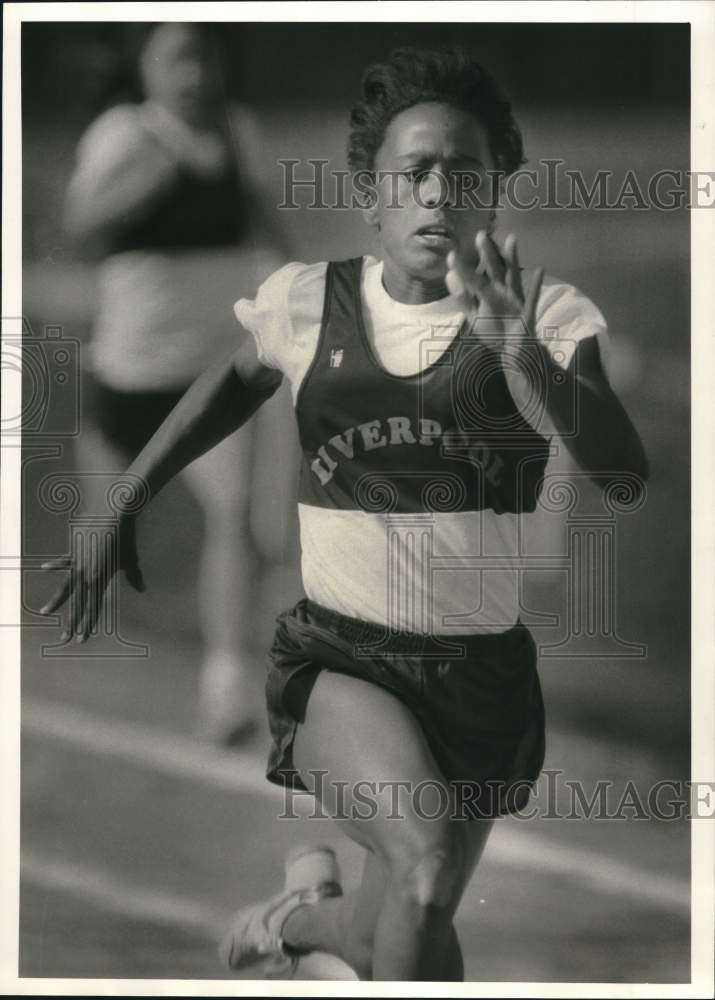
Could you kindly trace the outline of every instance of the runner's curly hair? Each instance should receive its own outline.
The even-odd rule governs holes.
[[[506,176],[514,172],[525,161],[521,134],[512,115],[511,106],[494,79],[475,59],[462,50],[431,51],[401,48],[392,51],[386,62],[369,66],[362,79],[362,100],[352,108],[350,115],[350,131],[348,145],[348,163],[353,171],[372,171],[388,125],[397,114],[419,103],[436,102],[450,104],[473,114],[485,127],[497,170]]]

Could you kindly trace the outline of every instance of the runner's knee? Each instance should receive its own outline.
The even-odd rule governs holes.
[[[436,829],[428,827],[405,839],[388,858],[389,870],[399,889],[420,907],[447,907],[453,904],[459,893],[464,862],[464,853],[461,838],[447,825],[435,823]]]

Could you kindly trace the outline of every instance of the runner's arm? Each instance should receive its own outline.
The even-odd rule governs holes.
[[[68,608],[61,640],[68,641],[74,635],[82,642],[92,633],[102,608],[105,592],[111,578],[118,569],[124,570],[127,580],[135,589],[143,591],[145,587],[138,557],[135,529],[136,518],[149,498],[156,495],[165,484],[188,464],[206,452],[239,427],[276,391],[282,379],[281,373],[260,364],[251,336],[246,336],[238,350],[206,371],[195,381],[125,473],[140,477],[147,490],[116,493],[116,501],[124,504],[114,532],[103,531],[98,546],[92,537],[73,557],[63,557],[41,564],[44,570],[70,570],[64,581],[41,610],[41,614],[53,614],[67,602]],[[90,534],[98,534],[90,524]],[[114,552],[116,538],[118,561]]]
[[[649,477],[649,463],[643,443],[624,407],[611,387],[602,365],[598,342],[595,336],[581,341],[567,370],[563,373],[544,350],[545,365],[551,377],[548,395],[548,411],[557,433],[562,435],[563,443],[580,468],[593,475],[597,482],[604,484],[609,479],[617,481],[622,474],[635,476],[644,484]],[[576,404],[574,421],[574,399]]]
[[[183,469],[245,423],[278,388],[283,377],[280,371],[265,366],[259,361],[253,337],[244,330],[239,348],[224,360],[213,365],[195,380],[126,472],[143,478],[151,497],[155,496],[163,486]]]

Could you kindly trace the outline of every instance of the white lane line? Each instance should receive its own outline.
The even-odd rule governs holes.
[[[22,705],[22,734],[56,741],[90,753],[119,758],[169,776],[193,780],[231,792],[246,792],[275,800],[281,796],[281,790],[266,781],[263,762],[257,755],[235,751],[221,751],[184,737],[142,725],[113,720],[91,714],[77,707],[26,698]]]
[[[207,907],[189,899],[161,892],[128,885],[103,872],[89,867],[46,858],[29,851],[23,851],[21,859],[21,879],[41,887],[68,893],[77,896],[105,910],[132,919],[196,930],[205,934],[213,934],[220,925],[221,915]]]
[[[626,897],[659,907],[682,916],[690,914],[690,885],[686,880],[658,873],[651,870],[621,862],[603,852],[563,846],[541,836],[509,827],[496,828],[492,833],[484,855],[485,864],[491,859],[511,868],[518,868],[528,872],[546,872],[578,882],[588,890],[622,898]]]
[[[232,793],[251,794],[278,803],[283,803],[283,791],[265,780],[263,759],[252,753],[218,750],[181,736],[158,731],[147,726],[102,718],[75,707],[27,698],[22,705],[23,733],[41,740],[52,740],[82,750],[115,758],[177,778],[192,780]],[[563,846],[529,828],[508,825],[508,821],[494,829],[486,850],[485,860],[535,873],[544,871],[572,879],[590,891],[630,898],[685,914],[690,910],[690,887],[688,881],[616,860],[607,853]],[[313,810],[313,799],[306,795],[295,795],[292,806],[300,814]]]
[[[52,860],[29,851],[23,851],[21,863],[21,876],[24,881],[37,887],[67,893],[110,913],[134,920],[140,920],[193,932],[217,942],[229,917],[227,913],[219,913],[188,898],[153,890],[148,890],[120,882],[103,872],[87,866]],[[300,958],[299,978],[323,980],[353,980],[357,978],[350,967],[334,956],[319,952]]]

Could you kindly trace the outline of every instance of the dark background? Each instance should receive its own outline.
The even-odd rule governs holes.
[[[466,47],[497,75],[517,105],[548,103],[551,107],[587,106],[615,108],[635,105],[686,107],[689,95],[689,26],[685,24],[427,24],[223,23],[214,33],[224,55],[227,92],[248,95],[253,106],[298,105],[344,107],[354,98],[362,72],[370,61],[377,61],[395,47]],[[97,111],[114,87],[124,86],[124,57],[134,36],[132,25],[85,22],[81,24],[24,24],[26,77],[23,86],[24,105],[29,114],[53,106],[70,112]],[[66,96],[81,91],[83,100],[67,107]]]
[[[595,301],[608,320],[614,359],[613,382],[645,441],[652,467],[647,502],[637,514],[619,516],[617,524],[617,603],[619,635],[647,646],[647,657],[567,661],[542,656],[540,668],[551,735],[547,766],[620,779],[685,778],[689,775],[690,663],[690,413],[689,220],[687,211],[629,210],[506,212],[499,226],[518,232],[524,260],[580,287]],[[443,24],[223,24],[218,32],[225,60],[227,92],[255,110],[266,136],[266,175],[278,204],[282,188],[278,158],[328,158],[335,169],[344,169],[348,108],[357,99],[362,70],[397,45],[466,46],[503,82],[522,128],[529,165],[556,156],[591,178],[596,170],[635,171],[644,186],[657,169],[687,170],[689,163],[689,25]],[[84,342],[90,327],[93,277],[60,230],[58,210],[78,138],[97,113],[116,99],[131,99],[125,26],[87,23],[23,25],[23,230],[25,313],[35,329],[54,322]],[[132,640],[151,643],[152,665],[85,660],[48,667],[38,652],[48,632],[28,626],[23,664],[26,696],[80,705],[110,716],[181,730],[188,725],[197,656],[193,568],[200,538],[195,509],[181,484],[173,484],[143,543],[147,596],[121,590],[123,622]],[[577,947],[568,934],[573,893],[553,899],[553,879],[545,877],[520,894],[516,886],[513,903],[534,914],[521,957],[507,957],[492,978],[602,979],[667,982],[687,974],[688,932],[673,914],[644,914],[626,898],[609,932],[595,912]],[[687,877],[688,826],[650,824],[569,831],[568,844],[580,839],[633,863]],[[371,235],[356,212],[279,212],[295,259],[310,261],[374,251]],[[50,853],[73,855],[73,826],[48,790],[49,776],[72,787],[71,762],[48,764],[42,746],[31,745],[32,776],[25,783],[26,842],[38,837]],[[38,951],[39,906],[56,905],[34,885],[27,895],[24,961],[28,969],[68,975],[66,950],[57,942]],[[37,478],[59,464],[41,461],[26,482],[25,528],[37,551],[63,552],[67,545],[67,523],[39,511],[32,498]],[[255,632],[257,655],[269,641],[273,618],[297,589],[293,554],[267,574]],[[565,611],[565,585],[558,573],[534,573],[529,605],[540,611]],[[256,465],[256,537],[272,525],[266,497],[273,471]],[[131,831],[151,794],[139,784],[115,822]],[[30,574],[26,585],[28,607],[39,607],[48,585]],[[121,940],[105,961],[120,970],[133,967]],[[556,939],[539,938],[542,906],[551,913]],[[485,928],[492,952],[506,947],[497,922]],[[285,436],[278,420],[266,453],[279,455]],[[564,526],[535,522],[556,546]],[[563,628],[538,630],[537,642],[553,642],[563,634]],[[154,974],[174,975],[158,947]],[[61,844],[41,831],[59,821]],[[489,978],[482,964],[467,964],[475,978]],[[84,967],[90,967],[100,961],[89,945]],[[59,463],[72,467],[71,445]],[[79,919],[64,898],[58,908]],[[110,863],[96,846],[97,864]],[[138,846],[139,869],[148,869]]]

